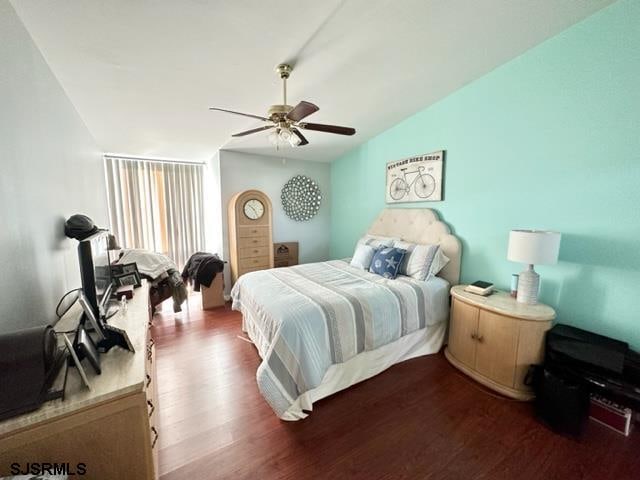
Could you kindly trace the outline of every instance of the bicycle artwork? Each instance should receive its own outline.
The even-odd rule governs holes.
[[[386,199],[387,203],[413,202],[420,201],[438,201],[442,199],[442,173],[443,151],[441,151],[387,163],[387,184]]]

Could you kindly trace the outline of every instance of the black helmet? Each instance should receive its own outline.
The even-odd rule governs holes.
[[[83,240],[97,232],[99,229],[88,216],[80,214],[75,214],[68,218],[65,223],[65,235],[70,238],[74,238],[78,240]]]

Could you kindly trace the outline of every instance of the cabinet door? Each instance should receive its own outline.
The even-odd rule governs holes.
[[[515,319],[487,311],[481,310],[479,314],[476,361],[475,367],[479,373],[500,384],[510,387],[514,387],[519,326],[519,322]]]
[[[551,321],[520,321],[519,334],[518,353],[515,378],[515,389],[531,391],[530,387],[524,385],[524,379],[531,364],[542,364],[544,356],[544,339],[546,331],[551,328]]]
[[[478,328],[478,317],[479,309],[454,298],[451,311],[451,316],[449,340],[448,348],[450,353],[458,360],[474,369],[476,352],[476,342],[474,338]]]

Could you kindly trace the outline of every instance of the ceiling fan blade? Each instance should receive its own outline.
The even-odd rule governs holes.
[[[316,112],[319,110],[319,107],[312,103],[304,101],[300,101],[285,117],[295,122],[299,121]]]
[[[308,144],[309,143],[308,141],[297,128],[292,128],[291,131],[300,139],[300,143],[296,146],[303,146]]]
[[[275,125],[267,125],[269,126],[265,126],[245,131],[235,134],[232,135],[232,137],[240,137],[255,133],[266,130],[270,129],[275,128]]]
[[[241,116],[248,117],[265,121],[269,121],[269,119],[265,117],[249,114],[233,111],[214,107],[210,107],[209,110],[219,111],[233,114]]]
[[[298,127],[308,130],[317,131],[336,134],[345,135],[354,135],[356,132],[355,128],[339,126],[322,124],[310,123],[299,123]]]

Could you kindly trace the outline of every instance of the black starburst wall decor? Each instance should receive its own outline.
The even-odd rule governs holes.
[[[298,221],[307,221],[311,219],[318,213],[321,203],[322,197],[320,189],[317,183],[310,178],[303,175],[296,175],[286,182],[281,193],[281,199],[283,208],[286,214],[292,219]]]

